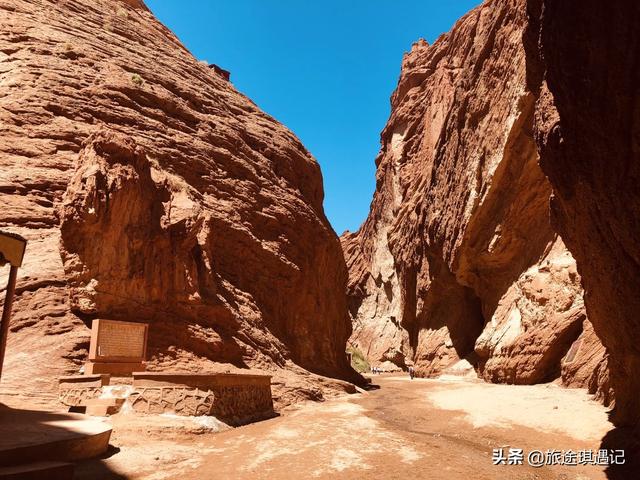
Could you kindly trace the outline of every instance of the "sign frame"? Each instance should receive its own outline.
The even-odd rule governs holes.
[[[146,359],[147,348],[148,330],[149,325],[145,323],[120,321],[103,319],[97,319],[92,321],[91,338],[89,352],[89,361],[93,362],[112,363],[140,363]],[[142,356],[116,356],[102,355],[99,350],[101,337],[104,337],[105,333],[101,331],[101,327],[110,324],[125,327],[135,327],[143,330],[143,341]]]

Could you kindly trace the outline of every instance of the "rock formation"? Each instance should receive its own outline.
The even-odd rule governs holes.
[[[528,384],[563,378],[571,386],[590,386],[608,400],[605,351],[594,334],[585,309],[581,281],[572,252],[563,243],[566,233],[549,220],[549,201],[553,189],[542,170],[533,128],[536,120],[536,95],[528,87],[528,61],[523,39],[528,24],[527,1],[489,0],[463,17],[448,34],[441,36],[432,46],[420,40],[403,59],[399,82],[391,100],[392,114],[381,136],[381,150],[377,160],[376,188],[369,217],[357,233],[347,233],[341,238],[350,275],[348,288],[349,308],[355,330],[350,341],[374,363],[393,359],[398,365],[414,360],[419,375],[432,376],[454,369],[463,359],[475,365],[480,375],[489,381]]]
[[[640,175],[640,43],[640,3],[632,0],[609,3],[587,0],[576,8],[567,2],[544,0],[528,0],[530,24],[525,39],[529,88],[536,95],[535,118],[535,140],[540,153],[540,164],[553,189],[551,208],[553,226],[562,236],[576,259],[585,290],[585,304],[596,333],[609,352],[610,383],[615,393],[614,421],[620,425],[640,425],[640,377],[640,297],[637,292],[640,282],[640,193],[637,186]]]
[[[2,199],[0,226],[29,238],[29,243],[19,283],[3,379],[3,392],[48,392],[55,388],[57,376],[76,372],[87,355],[90,320],[97,317],[150,322],[149,369],[193,371],[251,367],[275,374],[274,398],[282,404],[295,400],[297,387],[316,399],[328,390],[349,387],[314,374],[348,378],[353,374],[345,355],[345,343],[351,332],[344,295],[347,273],[339,243],[322,210],[323,191],[320,167],[292,133],[262,111],[207,65],[197,61],[139,0],[0,0],[0,195]]]

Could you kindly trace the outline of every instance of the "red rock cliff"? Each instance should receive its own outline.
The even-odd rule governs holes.
[[[584,1],[577,6],[563,1],[529,0],[530,25],[525,38],[528,51],[529,88],[537,97],[535,112],[535,136],[541,159],[540,163],[553,188],[551,207],[553,225],[562,235],[575,257],[585,290],[585,303],[595,331],[609,351],[610,374],[616,400],[612,419],[620,425],[640,425],[640,297],[638,293],[640,286],[640,193],[638,186],[640,170],[640,2],[628,0],[614,2]]]
[[[97,317],[150,322],[150,369],[206,370],[219,365],[260,368],[276,373],[276,397],[285,398],[292,385],[312,379],[306,391],[314,398],[323,395],[318,382],[330,383],[307,373],[347,377],[351,373],[343,349],[351,331],[344,296],[347,274],[339,243],[322,210],[323,192],[319,166],[294,135],[202,63],[197,61],[140,1],[81,0],[75,1],[0,0],[0,198],[0,225],[30,239],[21,275],[2,382],[5,392],[52,391],[58,375],[76,372],[88,353],[89,321]]]
[[[494,0],[475,8],[432,45],[420,40],[403,59],[399,82],[391,100],[392,114],[381,136],[382,147],[377,160],[377,183],[369,217],[358,232],[346,234],[341,240],[350,272],[348,295],[354,330],[351,340],[373,363],[390,360],[401,365],[408,360],[415,361],[419,375],[434,375],[462,367],[464,359],[475,366],[482,377],[495,382],[536,383],[562,377],[568,385],[591,385],[593,391],[607,382],[605,354],[588,321],[576,262],[549,216],[549,199],[553,189],[540,167],[534,132],[535,96],[527,87],[527,57],[522,38],[528,23],[526,2]],[[584,351],[591,344],[595,351]],[[564,358],[574,344],[572,354]]]

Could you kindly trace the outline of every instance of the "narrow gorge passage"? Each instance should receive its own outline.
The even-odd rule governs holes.
[[[0,480],[20,468],[38,478],[133,480],[358,478],[389,479],[638,480],[640,473],[640,0],[455,0],[415,0],[405,9],[390,0],[168,2],[164,0],[0,0]]]

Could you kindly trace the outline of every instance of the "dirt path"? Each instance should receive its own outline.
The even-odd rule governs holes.
[[[79,478],[199,479],[295,479],[299,478],[376,479],[606,479],[602,466],[559,466],[535,468],[525,464],[528,451],[599,449],[600,438],[611,428],[602,406],[590,400],[584,391],[563,389],[554,385],[520,386],[494,385],[471,381],[411,380],[401,377],[375,378],[381,389],[317,404],[306,404],[275,419],[219,433],[196,435],[186,429],[142,427],[143,423],[116,425],[114,442],[122,450],[109,458],[81,466]],[[524,448],[525,465],[492,465],[492,449]]]

